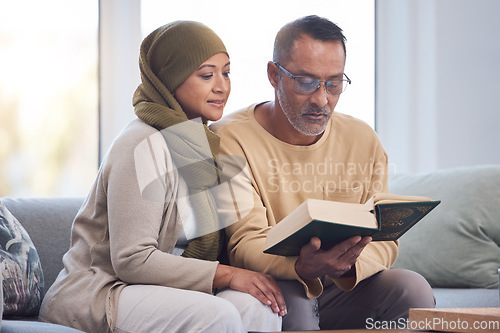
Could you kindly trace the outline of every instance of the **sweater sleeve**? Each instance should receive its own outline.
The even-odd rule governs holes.
[[[181,257],[168,252],[174,246],[181,227],[178,206],[174,201],[176,190],[178,185],[165,141],[157,131],[149,136],[136,138],[133,133],[123,135],[121,140],[116,141],[110,153],[102,174],[102,187],[105,194],[105,202],[96,203],[107,206],[109,228],[110,258],[113,270],[120,280],[128,283],[153,284],[212,293],[213,280],[218,263]],[[99,251],[99,244],[95,245],[91,251]],[[160,250],[162,242],[169,245]]]

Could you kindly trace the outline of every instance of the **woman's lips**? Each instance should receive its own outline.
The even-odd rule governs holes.
[[[224,100],[212,100],[208,101],[208,103],[216,107],[224,107]]]

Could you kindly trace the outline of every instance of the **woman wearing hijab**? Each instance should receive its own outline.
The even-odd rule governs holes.
[[[217,261],[224,240],[210,188],[220,185],[222,170],[217,160],[219,137],[208,129],[206,122],[220,119],[230,91],[229,56],[220,38],[204,24],[188,21],[177,21],[158,28],[143,40],[140,52],[141,83],[134,94],[133,103],[137,117],[116,138],[102,163],[95,182],[73,225],[71,247],[63,258],[64,268],[45,296],[40,312],[42,320],[76,328],[88,332],[223,332],[276,331],[281,330],[281,318],[287,311],[277,283],[270,276],[221,264]]]

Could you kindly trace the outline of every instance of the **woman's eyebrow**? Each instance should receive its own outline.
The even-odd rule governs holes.
[[[217,65],[209,64],[205,64],[201,65],[198,69],[198,70],[202,70],[201,69],[209,67],[210,68],[215,68],[216,66]],[[222,67],[225,67],[231,64],[230,63],[229,61],[228,63],[227,63]]]

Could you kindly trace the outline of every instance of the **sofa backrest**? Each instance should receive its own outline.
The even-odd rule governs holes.
[[[400,238],[399,255],[394,267],[410,269],[423,275],[433,287],[476,288],[498,289],[498,270],[500,263],[500,165],[482,165],[478,166],[463,167],[418,174],[403,174],[392,176],[390,180],[390,190],[395,194],[428,196],[436,200],[442,200],[440,205],[404,235]]]
[[[45,282],[45,291],[50,287],[63,267],[62,260],[63,255],[69,249],[72,223],[74,218],[82,205],[84,201],[84,197],[70,197],[66,198],[4,198],[0,199],[11,213],[21,223],[28,233],[37,250],[42,266]]]

